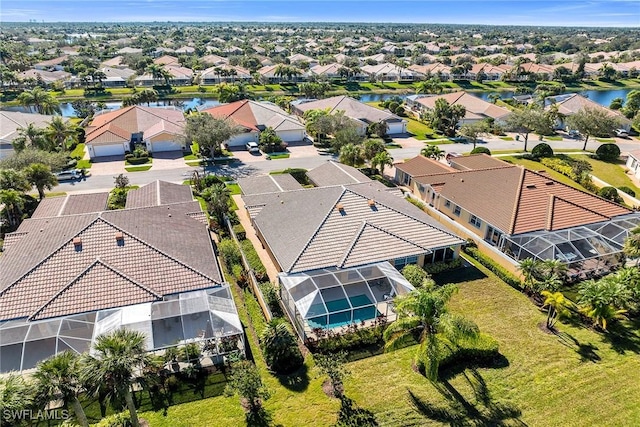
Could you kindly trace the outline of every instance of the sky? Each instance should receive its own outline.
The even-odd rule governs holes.
[[[163,21],[180,22],[225,21],[278,22],[352,22],[439,23],[502,25],[624,27],[640,27],[640,0],[558,0],[554,1],[508,0],[450,0],[446,1],[428,0],[326,0],[322,1],[302,0],[274,1],[200,0],[0,0],[0,22],[25,22],[32,20],[39,22],[142,22]]]

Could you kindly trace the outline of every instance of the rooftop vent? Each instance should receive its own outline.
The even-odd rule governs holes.
[[[344,207],[342,203],[338,203],[337,205],[336,203],[336,209],[341,212],[345,211],[344,210]]]
[[[376,203],[374,199],[369,199],[368,202],[369,207],[374,207]]]
[[[553,181],[552,181],[545,182],[545,185],[550,186],[550,185],[554,185],[554,182]]]
[[[82,249],[82,239],[79,237],[75,237],[74,239],[73,237],[73,242],[75,251],[81,251]]]
[[[526,188],[529,189],[535,189],[536,187],[535,185],[529,184],[531,185],[527,185]]]
[[[116,232],[115,235],[115,239],[118,241],[124,240],[124,237],[123,232]]]

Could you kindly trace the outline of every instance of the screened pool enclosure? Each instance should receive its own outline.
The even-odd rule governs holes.
[[[592,224],[555,231],[541,231],[512,236],[503,235],[500,244],[501,250],[511,257],[518,261],[530,258],[542,260],[554,259],[559,260],[567,264],[571,274],[581,275],[602,274],[619,264],[624,242],[631,230],[640,224],[640,215],[632,214],[616,218],[606,222]]]
[[[225,285],[220,287],[168,296],[162,301],[154,302],[36,321],[14,320],[0,323],[0,372],[19,371],[34,368],[38,362],[66,349],[80,354],[89,351],[93,343],[98,336],[118,328],[125,328],[145,333],[147,350],[154,351],[190,343],[198,343],[206,351],[203,357],[209,357],[212,363],[220,363],[224,354],[233,351],[244,351],[243,330],[229,287]]]
[[[323,269],[293,274],[279,273],[281,299],[299,334],[302,339],[309,337],[315,328],[330,329],[338,329],[352,323],[366,323],[380,316],[386,316],[389,321],[395,320],[396,316],[393,310],[393,298],[398,295],[404,295],[415,288],[388,262],[384,262],[346,269]]]

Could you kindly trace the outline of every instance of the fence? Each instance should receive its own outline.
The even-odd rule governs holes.
[[[273,316],[269,306],[266,304],[264,296],[261,290],[257,279],[249,263],[238,239],[228,218],[225,215],[225,223],[234,241],[237,245],[240,252],[243,265],[249,276],[249,283],[252,290],[257,299],[267,321],[268,322],[272,320]]]

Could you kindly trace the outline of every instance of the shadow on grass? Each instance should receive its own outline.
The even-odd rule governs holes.
[[[306,391],[309,385],[310,380],[308,371],[309,369],[307,365],[303,364],[301,368],[297,370],[297,371],[287,375],[276,375],[276,377],[282,386],[283,386],[289,390],[296,392],[302,392]]]
[[[341,404],[340,410],[338,416],[337,426],[368,427],[375,427],[379,425],[375,417],[374,413],[366,409],[357,406],[353,400],[344,395],[340,396]]]
[[[434,387],[446,401],[446,405],[435,405],[421,398],[408,389],[409,399],[415,410],[426,418],[453,426],[492,426],[507,425],[527,426],[521,419],[521,410],[514,405],[496,402],[492,399],[486,383],[478,371],[473,368],[462,373],[472,389],[473,396],[465,397],[447,380],[432,383]]]
[[[441,285],[452,283],[454,284],[483,279],[488,276],[474,266],[470,264],[465,263],[463,267],[432,275],[432,277],[436,284]]]
[[[245,415],[245,421],[247,426],[252,427],[281,427],[281,424],[274,424],[272,416],[269,411],[268,411],[262,407],[256,412],[247,412]]]
[[[613,350],[620,354],[624,354],[629,351],[640,355],[640,317],[626,322],[614,322],[609,325],[607,330],[603,335],[603,341],[611,345]]]
[[[490,359],[471,361],[469,360],[449,366],[443,368],[439,370],[438,376],[440,380],[448,380],[464,372],[469,369],[474,370],[478,368],[497,369],[502,369],[508,367],[510,364],[507,358],[503,355],[499,353]]]
[[[587,361],[595,363],[601,360],[601,357],[596,352],[599,348],[590,343],[582,343],[570,334],[563,332],[556,332],[555,334],[558,338],[561,343],[575,351],[581,358],[582,363]]]

